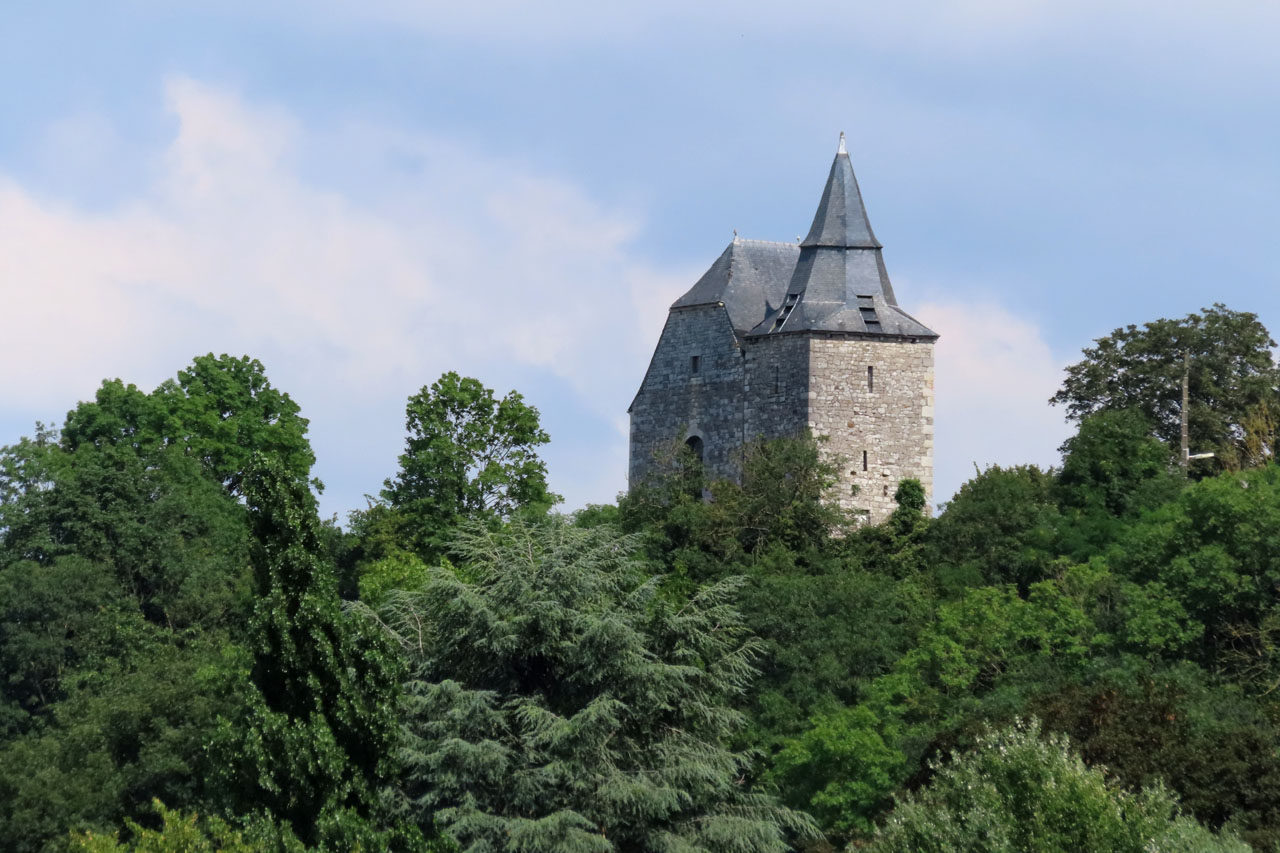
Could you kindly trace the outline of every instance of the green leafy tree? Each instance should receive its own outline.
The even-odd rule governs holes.
[[[159,387],[153,396],[157,397],[166,418],[166,432],[185,442],[185,450],[199,460],[211,477],[224,483],[231,492],[239,492],[242,478],[256,452],[274,456],[289,475],[306,480],[316,459],[306,435],[309,420],[300,416],[300,408],[288,395],[271,386],[261,362],[248,356],[237,357],[209,354],[194,358],[192,365]]]
[[[103,831],[129,820],[151,823],[155,818],[146,805],[154,797],[192,808],[208,803],[206,781],[215,771],[204,748],[219,715],[234,714],[241,701],[234,673],[240,652],[222,636],[212,634],[178,643],[154,636],[142,647],[135,641],[126,658],[99,659],[64,675],[62,686],[68,695],[48,708],[38,727],[0,746],[0,833],[6,849],[23,852],[57,849],[69,829]]]
[[[391,842],[379,793],[392,776],[397,736],[394,712],[400,673],[399,660],[379,631],[343,614],[332,569],[323,561],[320,529],[311,492],[277,458],[260,456],[243,482],[253,533],[253,560],[257,600],[251,624],[252,668],[250,698],[240,717],[222,722],[214,743],[228,800],[238,814],[266,813],[269,821],[287,826],[305,844],[334,848],[381,847]]]
[[[172,445],[199,462],[206,473],[234,493],[239,493],[241,477],[255,452],[274,454],[291,475],[306,480],[315,459],[306,435],[308,421],[299,415],[299,407],[289,396],[271,386],[261,362],[248,356],[239,357],[207,355],[194,358],[192,365],[148,394],[118,380],[105,381],[92,402],[81,404],[69,413],[61,435],[63,447],[70,451],[82,446],[125,446],[141,452]]]
[[[624,530],[644,533],[650,552],[674,570],[687,572],[695,581],[705,581],[736,572],[736,567],[761,560],[767,553],[791,553],[798,564],[821,558],[833,539],[852,529],[852,518],[828,497],[836,479],[836,463],[822,454],[820,440],[806,434],[802,437],[754,441],[744,448],[740,479],[707,480],[697,460],[681,445],[660,458],[647,482],[635,484],[619,501],[619,514]]]
[[[1179,487],[1169,449],[1151,436],[1151,426],[1140,413],[1134,410],[1105,410],[1083,418],[1077,433],[1063,444],[1063,465],[1057,479],[1057,497],[1062,506],[1091,513],[1106,514],[1119,518],[1131,517],[1141,510],[1157,506],[1175,495]]]
[[[638,543],[607,527],[577,528],[552,518],[536,524],[519,519],[500,530],[469,527],[455,547],[464,560],[456,570],[435,567],[423,587],[391,594],[380,615],[412,661],[404,721],[408,732],[406,799],[425,826],[437,819],[465,851],[612,851],[617,850],[784,851],[789,833],[811,834],[811,822],[741,784],[751,762],[723,745],[744,722],[730,704],[741,695],[753,673],[750,662],[755,649],[732,606],[734,582],[703,589],[678,607],[662,597],[659,578],[649,577],[634,555]]]
[[[407,442],[397,475],[386,481],[382,495],[396,514],[383,520],[396,528],[392,538],[407,542],[410,548],[429,561],[442,554],[456,524],[465,519],[494,520],[507,519],[522,508],[547,509],[560,499],[547,489],[545,465],[536,452],[550,438],[540,426],[538,409],[526,404],[520,394],[513,391],[500,400],[479,381],[450,372],[409,399],[406,411]]]
[[[953,594],[972,585],[1014,583],[1024,590],[1051,572],[1061,520],[1057,504],[1053,497],[1053,475],[1029,465],[1007,468],[991,466],[964,484],[925,534],[925,560],[946,592]]]
[[[813,814],[830,838],[843,839],[871,832],[873,818],[888,809],[892,802],[892,794],[903,782],[909,767],[907,758],[891,739],[884,736],[881,721],[866,706],[855,706],[816,716],[802,735],[789,742],[775,757],[770,777],[784,799]]]
[[[1273,850],[1280,841],[1280,736],[1264,708],[1231,685],[1219,682],[1191,663],[1155,667],[1148,661],[1122,660],[1084,678],[1059,685],[1045,684],[1026,707],[1054,730],[1068,733],[1089,765],[1102,764],[1118,782],[1131,789],[1165,782],[1195,818],[1215,830],[1226,827],[1260,850]]]
[[[1190,616],[1204,626],[1203,645],[1196,659],[1208,665],[1235,642],[1235,637],[1258,627],[1280,604],[1280,538],[1280,467],[1273,464],[1264,468],[1206,478],[1183,489],[1175,499],[1126,531],[1123,541],[1107,555],[1115,574],[1137,583],[1159,583]]]
[[[1030,850],[1057,853],[1103,850],[1113,853],[1206,853],[1250,850],[1247,845],[1230,835],[1217,836],[1181,813],[1178,801],[1159,784],[1133,794],[1110,781],[1102,771],[1087,767],[1062,735],[1042,737],[1036,721],[981,735],[974,750],[931,764],[935,776],[926,788],[902,800],[867,849],[876,853],[1012,853]]]
[[[1244,423],[1262,408],[1275,408],[1280,377],[1271,352],[1276,343],[1254,314],[1229,310],[1222,303],[1180,319],[1158,319],[1140,327],[1129,325],[1095,341],[1096,345],[1083,351],[1084,359],[1069,367],[1062,387],[1049,402],[1066,406],[1067,415],[1076,421],[1096,412],[1136,409],[1151,423],[1154,433],[1175,455],[1180,448],[1182,379],[1185,365],[1189,364],[1190,406],[1188,412],[1191,452],[1217,452],[1216,460],[1194,463],[1207,472],[1221,469],[1224,459],[1241,458],[1247,449]]]

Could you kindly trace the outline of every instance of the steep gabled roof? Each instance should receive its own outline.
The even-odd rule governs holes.
[[[771,309],[781,304],[800,254],[799,246],[793,244],[746,240],[735,237],[725,250],[693,287],[672,305],[672,309],[724,303],[735,331],[744,333],[756,326]]]
[[[842,135],[840,145],[834,160],[809,234],[800,245],[800,253],[782,302],[772,307],[749,334],[756,335],[811,331],[936,338],[936,334],[899,308],[883,261],[881,246],[873,234]]]

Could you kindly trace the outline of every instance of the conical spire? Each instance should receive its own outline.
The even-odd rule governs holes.
[[[909,338],[937,338],[936,334],[899,308],[882,256],[882,248],[872,231],[845,145],[843,134],[809,234],[800,244],[800,251],[783,302],[767,311],[764,320],[752,329],[751,335],[807,332],[846,333],[865,336]]]
[[[820,203],[808,235],[801,243],[802,247],[863,248],[876,249],[881,247],[872,230],[846,148],[844,133],[841,133],[838,151],[832,165]]]

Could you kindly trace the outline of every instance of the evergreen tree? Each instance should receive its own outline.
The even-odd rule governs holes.
[[[789,833],[810,834],[810,820],[742,787],[750,759],[724,746],[744,721],[728,704],[742,694],[753,672],[750,661],[755,649],[732,605],[734,581],[699,590],[689,601],[673,606],[660,593],[660,578],[649,577],[633,557],[637,543],[606,526],[583,529],[554,518],[537,524],[519,520],[498,531],[470,527],[455,547],[465,560],[459,569],[437,568],[420,589],[392,594],[380,613],[412,661],[405,716],[408,733],[406,798],[423,822],[436,818],[466,851],[785,851]]]

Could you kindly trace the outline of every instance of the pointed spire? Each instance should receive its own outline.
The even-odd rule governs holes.
[[[845,136],[842,131],[837,153],[832,165],[823,194],[809,233],[802,243],[802,247],[819,246],[842,248],[882,248],[871,228],[853,169],[847,152]]]

